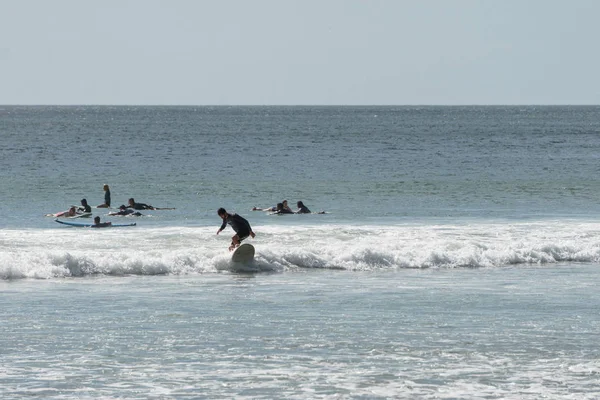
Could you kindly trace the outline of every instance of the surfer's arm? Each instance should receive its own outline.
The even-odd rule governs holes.
[[[224,230],[227,224],[227,221],[224,219],[222,224],[218,230],[217,232],[217,236],[222,230]]]

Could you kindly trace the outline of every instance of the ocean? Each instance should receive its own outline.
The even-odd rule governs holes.
[[[171,106],[0,106],[0,398],[5,399],[534,399],[599,399],[600,355],[596,340],[600,325],[600,126],[600,106],[379,106],[361,107],[291,106]],[[232,265],[227,247],[234,232],[229,228],[217,235],[219,206],[248,218],[255,232],[256,257],[252,264]],[[104,202],[103,184],[111,186],[111,209],[93,208],[93,215],[116,224],[136,222],[136,227],[97,229],[64,227],[45,215],[63,211],[85,199],[93,206]],[[316,213],[305,215],[276,215],[251,209],[269,207],[286,199],[294,209],[299,200]],[[143,210],[140,217],[108,216],[131,198],[166,210]]]

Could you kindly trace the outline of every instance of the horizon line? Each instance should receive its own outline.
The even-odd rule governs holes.
[[[464,104],[133,104],[135,103],[127,104],[92,103],[70,104],[65,103],[57,104],[45,104],[41,103],[37,104],[32,103],[16,104],[0,103],[0,107],[45,107],[49,106],[64,107],[77,107],[94,106],[117,107],[533,107],[556,107],[579,106],[600,106],[600,104],[584,103],[520,103],[511,104],[507,103],[480,104],[475,103],[471,104],[466,103]]]

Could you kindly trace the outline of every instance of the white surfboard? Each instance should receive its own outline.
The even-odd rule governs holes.
[[[240,245],[233,253],[232,258],[232,262],[239,263],[249,262],[253,260],[255,253],[255,248],[250,244],[246,243]]]
[[[92,217],[92,213],[91,212],[87,213],[88,212],[81,212],[83,213],[79,213],[73,216],[71,216],[65,217],[69,219],[84,218],[88,218]]]

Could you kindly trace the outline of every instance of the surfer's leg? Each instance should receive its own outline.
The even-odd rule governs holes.
[[[240,245],[240,242],[239,237],[237,234],[232,237],[231,247],[230,245],[229,249],[230,251],[234,249]]]

